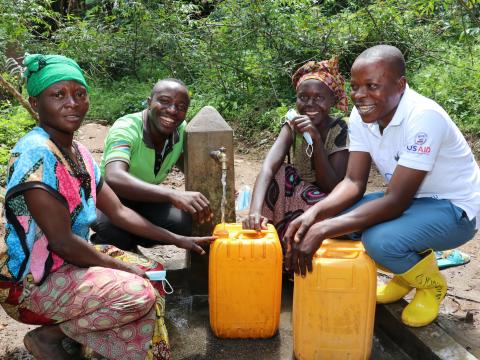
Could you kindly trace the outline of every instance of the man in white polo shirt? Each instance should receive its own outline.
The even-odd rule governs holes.
[[[447,288],[445,279],[438,270],[433,250],[444,250],[458,247],[472,238],[476,230],[476,218],[480,211],[480,172],[470,148],[461,133],[445,111],[433,101],[420,95],[408,87],[405,76],[405,63],[402,53],[393,46],[379,45],[368,49],[358,56],[351,69],[351,96],[355,105],[349,121],[350,155],[346,177],[328,196],[291,223],[285,235],[288,249],[285,264],[304,277],[312,268],[312,258],[323,239],[361,232],[361,239],[368,253],[377,263],[395,274],[391,282],[377,289],[377,303],[396,302],[416,287],[415,297],[402,313],[402,322],[415,327],[427,325],[437,317],[440,303],[444,298]],[[364,195],[372,159],[388,184],[387,192]]]

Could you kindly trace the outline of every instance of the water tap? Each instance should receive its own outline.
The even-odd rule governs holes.
[[[218,162],[220,162],[222,170],[227,170],[227,156],[225,152],[225,147],[220,147],[219,149],[215,150],[214,150],[209,153],[212,158]]]

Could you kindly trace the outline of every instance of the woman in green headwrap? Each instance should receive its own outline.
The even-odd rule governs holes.
[[[86,147],[73,140],[74,132],[79,128],[89,107],[88,87],[81,70],[75,61],[62,56],[29,55],[24,59],[30,104],[39,114],[39,125],[20,139],[12,151],[7,176],[7,191],[5,200],[6,228],[4,243],[0,243],[0,304],[10,316],[24,323],[42,325],[26,334],[24,341],[26,347],[38,359],[70,359],[60,343],[65,337],[69,337],[109,359],[169,359],[170,353],[167,332],[163,321],[165,293],[161,282],[151,283],[146,278],[145,272],[149,270],[163,270],[163,264],[106,245],[94,246],[88,243],[89,226],[96,217],[96,206],[120,227],[140,236],[190,249],[209,242],[214,238],[187,238],[175,235],[153,225],[133,211],[123,206],[108,185],[102,181],[99,169]]]

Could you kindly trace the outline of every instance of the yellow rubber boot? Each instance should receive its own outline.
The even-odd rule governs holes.
[[[406,306],[402,313],[402,321],[407,325],[414,327],[419,327],[428,325],[438,316],[439,308],[441,302],[445,296],[447,288],[447,284],[445,278],[440,274],[433,251],[429,250],[427,255],[419,262],[409,270],[400,276],[403,280],[411,286],[417,288],[416,293],[413,299],[408,306]]]
[[[395,275],[388,283],[377,288],[376,297],[376,302],[379,304],[386,304],[395,302],[401,299],[409,293],[413,288],[407,283],[399,276]]]
[[[411,291],[412,287],[411,287],[396,274],[388,283],[377,287],[376,296],[376,302],[379,304],[386,304],[395,302],[401,299]],[[378,269],[385,272],[392,273],[392,271],[388,269],[377,263],[375,263]]]

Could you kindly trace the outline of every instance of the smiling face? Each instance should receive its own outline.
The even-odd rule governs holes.
[[[87,91],[84,86],[73,80],[64,80],[53,84],[44,90],[35,97],[30,97],[29,101],[33,108],[39,115],[40,126],[46,130],[51,135],[59,134],[61,136],[66,135],[71,136],[79,128],[89,108],[89,100]]]
[[[360,58],[355,61],[352,67],[351,74],[351,98],[359,113],[364,123],[372,123],[377,121],[382,128],[386,127],[393,117],[400,101],[401,97],[405,90],[406,84],[406,80],[404,76],[399,76],[387,61],[379,57],[373,58]]]
[[[156,84],[152,92],[152,96],[148,100],[149,111],[148,112],[148,118],[150,125],[150,129],[154,137],[159,135],[164,136],[168,136],[184,121],[189,105],[190,100],[186,87],[179,83],[172,81],[161,81]]]
[[[307,115],[316,126],[323,121],[329,118],[330,109],[335,103],[335,99],[332,92],[322,81],[314,79],[309,79],[301,82],[297,90],[297,99],[296,104],[298,112],[302,115]]]

